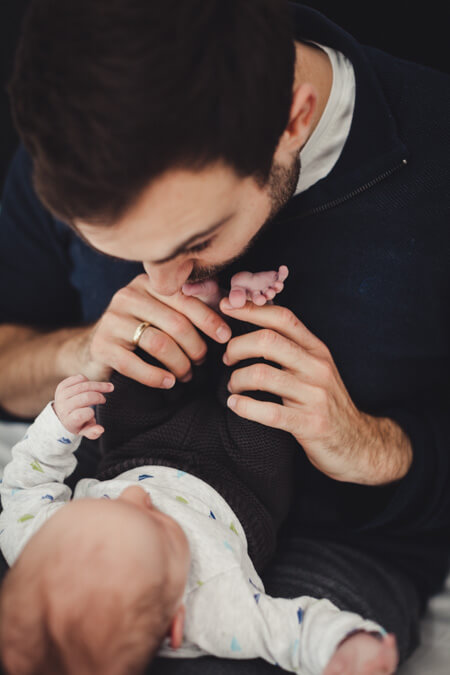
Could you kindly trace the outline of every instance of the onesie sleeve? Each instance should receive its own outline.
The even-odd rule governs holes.
[[[219,657],[239,659],[261,658],[288,671],[306,675],[323,671],[341,641],[350,634],[360,630],[385,635],[382,627],[351,612],[341,611],[327,599],[317,599],[307,596],[292,599],[274,598],[267,595],[244,576],[242,569],[237,567],[216,577],[194,590],[188,600],[185,635],[187,640],[205,652]]]
[[[50,516],[71,498],[71,490],[62,482],[74,471],[77,461],[74,454],[82,438],[67,431],[56,415],[50,402],[28,430],[23,439],[16,444],[12,451],[12,459],[5,468],[0,488],[0,492],[3,510],[0,516],[0,545],[5,558],[10,566],[17,557],[28,540]]]

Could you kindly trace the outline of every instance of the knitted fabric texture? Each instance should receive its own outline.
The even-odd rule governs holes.
[[[110,479],[136,466],[153,465],[167,466],[188,472],[210,484],[228,503],[239,519],[246,533],[250,555],[256,568],[261,570],[274,553],[278,528],[288,514],[293,488],[292,482],[294,456],[300,447],[290,434],[239,417],[227,407],[227,384],[233,370],[221,364],[220,346],[210,341],[207,361],[200,367],[194,368],[193,380],[185,384],[177,382],[173,389],[166,391],[147,387],[117,373],[111,377],[116,389],[98,411],[98,422],[106,428],[101,440],[102,457],[97,476],[100,480]],[[262,400],[280,400],[261,392],[253,392],[249,395]],[[139,356],[148,363],[162,365],[138,349]],[[241,368],[257,361],[239,362],[236,367]]]

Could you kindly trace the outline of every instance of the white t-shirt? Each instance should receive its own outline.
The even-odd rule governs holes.
[[[295,194],[303,192],[330,173],[340,156],[348,136],[352,121],[356,94],[354,69],[350,61],[340,52],[316,43],[328,56],[332,65],[333,79],[330,94],[325,109],[317,126],[300,153],[301,170]]]

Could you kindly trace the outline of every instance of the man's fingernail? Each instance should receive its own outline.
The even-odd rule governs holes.
[[[224,342],[228,340],[231,336],[231,332],[229,328],[224,326],[221,326],[217,329],[216,334],[220,341]]]
[[[190,381],[191,379],[192,381],[192,372],[189,372],[187,375],[180,379],[181,382],[185,383]]]
[[[175,383],[175,379],[170,377],[165,377],[162,383],[162,384],[164,388],[172,388]]]
[[[223,362],[227,365],[229,365],[230,362],[228,357],[226,353],[223,356]]]
[[[227,399],[227,405],[232,409],[234,409],[236,406],[236,398],[232,396]]]
[[[228,299],[224,298],[226,299],[223,299],[221,305],[223,309],[228,309],[228,310],[233,308]]]

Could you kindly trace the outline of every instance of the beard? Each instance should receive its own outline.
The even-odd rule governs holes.
[[[187,281],[189,283],[200,282],[218,275],[224,269],[244,256],[275,217],[287,203],[294,194],[297,186],[301,168],[301,164],[298,151],[296,153],[290,166],[286,167],[275,162],[273,164],[266,184],[270,203],[270,208],[269,215],[260,228],[238,254],[223,262],[212,266],[197,266],[195,265]]]
[[[211,266],[202,266],[202,267],[194,265],[193,269],[191,273],[188,278],[186,283],[191,283],[200,282],[214,277],[218,275],[220,271],[231,265],[234,262],[242,257],[247,249],[245,249],[237,255],[219,264]]]
[[[271,207],[268,219],[264,222],[263,229],[270,223],[292,197],[295,193],[299,178],[301,169],[301,164],[299,154],[297,151],[293,157],[291,165],[287,167],[274,162],[268,180],[268,189]]]

